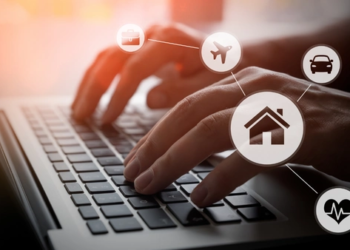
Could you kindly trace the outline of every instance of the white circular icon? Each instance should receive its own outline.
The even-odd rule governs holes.
[[[213,34],[206,38],[201,48],[201,57],[203,62],[207,68],[217,73],[225,73],[230,71],[237,65],[240,60],[242,52],[241,51],[241,47],[237,39],[233,36],[227,33],[223,32],[219,32]]]
[[[263,166],[274,166],[288,160],[297,150],[301,144],[304,133],[304,124],[302,116],[297,106],[288,98],[275,92],[270,92],[266,91],[253,94],[245,98],[236,108],[231,118],[230,131],[232,140],[235,147],[242,156],[250,162]]]
[[[323,229],[328,232],[334,234],[342,234],[346,233],[350,231],[350,190],[346,188],[342,187],[333,187],[323,192],[319,197],[316,202],[315,209],[315,214],[316,220]]]
[[[121,49],[122,49],[127,52],[134,52],[140,49],[144,43],[145,37],[143,30],[138,26],[134,24],[127,24],[123,26],[118,30],[118,31],[116,39],[117,39],[117,43]]]
[[[321,84],[328,84],[332,82],[339,75],[341,68],[341,61],[340,57],[336,51],[332,48],[328,46],[324,45],[320,45],[311,48],[306,52],[303,58],[302,63],[302,69],[305,76],[307,78],[311,81]]]

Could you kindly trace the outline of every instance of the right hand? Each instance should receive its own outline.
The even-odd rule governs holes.
[[[74,117],[79,120],[84,119],[91,115],[94,111],[99,102],[100,98],[107,89],[117,74],[120,74],[120,79],[115,91],[105,112],[102,118],[102,124],[113,122],[121,113],[142,80],[155,73],[170,63],[176,64],[181,77],[175,79],[165,80],[159,85],[152,89],[148,94],[147,103],[150,108],[166,108],[174,106],[177,102],[188,95],[217,81],[224,76],[215,74],[206,69],[201,62],[198,49],[189,48],[147,41],[149,38],[192,46],[199,47],[204,39],[204,34],[179,24],[174,24],[167,26],[162,26],[156,25],[147,30],[145,34],[146,40],[142,48],[137,52],[133,54],[126,53],[117,46],[113,46],[101,52],[85,74],[83,79],[80,85],[75,99],[72,105]]]

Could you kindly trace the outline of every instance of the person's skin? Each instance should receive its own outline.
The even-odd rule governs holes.
[[[217,83],[193,94],[185,98],[166,114],[161,120],[134,148],[125,160],[126,167],[124,174],[127,180],[134,181],[136,191],[143,194],[152,194],[161,190],[214,153],[233,148],[229,132],[230,120],[236,106],[244,96],[233,78],[229,77]],[[350,94],[348,93],[314,84],[307,92],[298,103],[304,118],[305,128],[304,139],[300,148],[288,162],[307,164],[312,165],[319,170],[343,180],[350,181],[350,170],[348,166],[350,162],[349,146],[350,134]],[[223,198],[236,188],[255,175],[269,168],[252,165],[245,160],[235,151],[231,156],[221,162],[194,190],[191,195],[191,199],[197,206],[202,207],[209,205]],[[236,74],[243,90],[248,94],[263,90],[271,90],[276,91],[288,97],[296,102],[310,83],[304,80],[292,77],[288,75],[254,67],[244,69]],[[253,140],[258,139],[256,135]]]
[[[125,177],[131,181],[135,181],[136,190],[141,193],[150,194],[158,191],[213,153],[232,148],[228,131],[229,118],[238,102],[244,97],[232,77],[206,88],[205,87],[225,77],[208,71],[202,64],[197,50],[181,47],[149,42],[145,42],[144,47],[136,54],[128,54],[122,51],[116,46],[112,46],[101,53],[85,74],[72,107],[74,118],[85,119],[93,113],[101,97],[117,74],[120,74],[120,80],[101,122],[110,123],[117,118],[142,80],[160,70],[165,65],[174,64],[180,76],[175,79],[165,80],[148,93],[147,103],[150,108],[172,107],[182,98],[187,97],[171,110],[137,145],[125,160]],[[258,69],[243,69],[248,66],[254,65],[289,74],[301,78],[300,62],[304,52],[313,45],[324,43],[335,47],[342,56],[343,66],[348,58],[348,49],[349,33],[343,31],[349,26],[347,21],[324,29],[308,36],[299,37],[295,36],[283,39],[243,44],[243,58],[234,72],[246,93],[269,89],[283,93],[293,100],[297,100],[310,83],[303,80],[275,72]],[[346,143],[350,139],[346,129],[349,125],[349,94],[314,84],[299,104],[303,112],[306,124],[305,139],[301,148],[291,161],[298,163],[311,164],[322,171],[343,179],[349,180],[349,171],[345,168],[350,158],[344,153],[350,150]],[[240,157],[238,153],[234,153],[217,167],[191,194],[192,201],[199,206],[205,206],[220,199],[235,188],[256,174],[266,169],[249,164]],[[146,37],[166,41],[200,47],[205,35],[182,25],[152,26],[146,33]],[[343,72],[333,85],[340,88],[348,85]],[[143,185],[151,176],[153,180],[147,187]]]

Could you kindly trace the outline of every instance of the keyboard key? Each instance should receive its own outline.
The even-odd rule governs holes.
[[[197,176],[202,180],[207,177],[207,175],[211,172],[202,172],[204,173],[199,173]]]
[[[74,146],[79,145],[78,141],[74,139],[58,139],[57,141],[58,145],[62,147],[63,146]]]
[[[88,222],[87,220],[87,225],[90,230],[92,234],[104,234],[108,233],[108,232],[105,226],[101,220],[89,220]]]
[[[86,187],[89,192],[89,193],[93,194],[98,193],[102,193],[115,192],[114,188],[107,182],[98,182],[94,183],[89,183],[85,184]]]
[[[100,163],[101,166],[106,166],[119,165],[123,165],[122,161],[119,158],[115,157],[104,157],[102,158],[97,158],[99,163]]]
[[[69,161],[69,162],[74,163],[86,162],[90,162],[92,161],[90,157],[86,154],[73,154],[71,155],[67,155],[67,157]]]
[[[163,209],[159,208],[155,208],[151,209],[146,209],[138,211],[138,213],[140,216],[150,229],[170,228],[175,227],[176,227],[176,225],[169,216],[165,213]]]
[[[122,205],[111,205],[101,206],[101,208],[100,208],[102,212],[106,218],[118,217],[122,217],[133,216],[133,215],[129,209],[126,205],[120,204]]]
[[[179,185],[184,184],[199,183],[198,179],[197,179],[191,174],[186,174],[182,176],[175,181],[175,183]]]
[[[81,133],[79,134],[80,138],[84,141],[89,141],[98,140],[101,138],[98,135],[92,132],[89,132],[85,133]]]
[[[109,138],[109,141],[112,145],[117,146],[125,146],[132,147],[132,145],[124,136],[120,135],[119,135],[116,137]]]
[[[139,222],[133,217],[126,217],[128,218],[123,218],[111,219],[109,222],[115,232],[123,232],[136,231],[143,230],[143,229]]]
[[[178,189],[172,184],[170,184],[170,185],[162,190],[163,191],[175,191]]]
[[[54,153],[47,154],[48,157],[51,162],[62,162],[63,160],[63,158],[59,155],[61,154],[55,153]]]
[[[37,137],[47,137],[47,135],[45,131],[41,130],[35,130],[34,132]]]
[[[91,204],[88,198],[85,194],[73,194],[71,197],[71,198],[76,206],[88,205],[92,205]]]
[[[205,225],[210,223],[203,217],[203,216],[192,204],[187,202],[188,203],[183,203],[171,204],[167,205],[168,208],[173,215],[179,220],[182,225],[186,226],[190,226]]]
[[[51,145],[46,145],[44,146],[43,147],[43,148],[46,154],[47,153],[56,153],[57,152],[57,148],[56,150],[55,146]]]
[[[238,209],[238,213],[242,215],[247,221],[251,221],[268,220],[276,219],[275,215],[270,212],[267,208],[263,207],[248,207],[246,208],[242,208]]]
[[[74,129],[77,133],[85,133],[94,132],[91,129],[88,125],[80,124],[74,124],[72,125]]]
[[[100,148],[104,148],[108,146],[102,141],[100,140],[94,140],[92,141],[86,141],[85,144],[89,149]]]
[[[63,148],[62,146],[62,151],[66,154],[74,154],[85,153],[85,150],[80,146],[64,146]]]
[[[142,194],[136,192],[136,191],[133,186],[121,186],[119,189],[121,192],[125,197],[129,197],[142,196]]]
[[[86,220],[91,219],[98,219],[99,217],[97,213],[93,207],[91,206],[82,206],[78,208],[78,210],[83,218],[84,219]]]
[[[141,127],[137,128],[127,128],[123,129],[124,132],[129,135],[145,135],[146,133],[145,129],[141,128]]]
[[[124,171],[124,166],[113,166],[111,167],[105,167],[104,169],[106,173],[110,176],[117,175],[123,175]]]
[[[121,154],[129,153],[133,148],[133,146],[132,146],[117,145],[116,144],[115,149]]]
[[[246,191],[240,187],[237,188],[230,193],[229,195],[237,195],[246,194]]]
[[[92,172],[90,173],[83,173],[79,174],[79,178],[80,178],[82,182],[86,183],[87,182],[92,182],[107,181],[107,180],[102,173],[98,172]]]
[[[64,185],[66,189],[69,194],[82,193],[83,193],[83,191],[79,184],[77,183],[67,183]]]
[[[190,195],[195,188],[198,184],[189,184],[185,185],[182,185],[180,189],[188,196],[190,196]]]
[[[221,201],[218,201],[206,207],[222,206],[224,205],[224,204],[223,200],[219,200]]]
[[[69,139],[74,138],[73,134],[69,132],[54,132],[52,133],[54,138],[59,139]]]
[[[238,216],[234,210],[227,206],[220,206],[216,207],[209,207],[204,209],[204,211],[214,222],[219,223],[239,222],[241,221],[240,217]]]
[[[64,126],[60,125],[62,126],[48,126],[48,129],[52,132],[69,132],[69,131],[66,126],[62,125]]]
[[[39,139],[38,137],[40,144],[45,145],[52,144],[50,139],[47,137],[40,137]]]
[[[74,124],[76,125],[72,125],[76,132],[79,133],[92,132],[91,128],[89,126],[80,124]]]
[[[140,197],[133,197],[128,199],[129,203],[131,204],[134,209],[152,208],[158,208],[159,206],[159,205],[155,199],[151,196],[144,196]]]
[[[97,205],[117,204],[121,204],[125,203],[123,201],[117,193],[108,193],[104,194],[97,194],[93,195],[93,198]]]
[[[177,191],[170,191],[168,192],[161,192],[159,195],[159,199],[164,203],[184,202],[187,202],[187,200],[183,195],[181,192]]]
[[[92,153],[94,157],[100,157],[111,156],[115,156],[115,155],[110,149],[106,148],[101,148],[99,149],[95,149],[91,150],[91,154]]]
[[[231,196],[227,196],[225,199],[226,203],[227,201],[229,205],[235,208],[251,206],[258,206],[259,204],[259,202],[255,200],[252,196],[248,195],[235,195]]]
[[[70,172],[61,172],[58,174],[60,179],[63,183],[70,182],[75,182],[76,180],[72,173]]]
[[[207,161],[206,160],[204,161],[196,166],[197,167],[195,167],[191,170],[196,173],[207,172],[211,172],[214,168],[214,166]]]
[[[56,172],[70,171],[69,170],[69,169],[67,165],[65,164],[67,163],[61,162],[55,162],[57,163],[53,163],[53,167],[54,167]]]
[[[133,185],[133,183],[126,180],[124,176],[114,176],[112,177],[112,181],[113,181],[115,185],[120,186],[128,186]]]
[[[74,170],[78,173],[83,172],[88,172],[99,171],[98,167],[93,163],[91,162],[89,163],[79,163],[73,164],[73,166]]]

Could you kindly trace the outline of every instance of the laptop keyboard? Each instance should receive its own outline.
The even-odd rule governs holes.
[[[242,187],[239,187],[222,200],[217,202],[206,208],[197,208],[190,201],[189,196],[199,182],[205,178],[214,168],[207,160],[203,162],[179,178],[173,183],[157,194],[149,196],[143,195],[136,192],[131,182],[126,181],[123,175],[124,168],[123,160],[135,145],[155,124],[163,114],[141,111],[134,107],[128,107],[125,112],[119,117],[115,124],[101,127],[96,126],[93,118],[85,122],[78,122],[71,118],[69,107],[35,107],[22,109],[33,131],[57,174],[73,203],[77,207],[82,220],[86,220],[86,225],[92,234],[106,234],[110,232],[109,227],[116,233],[139,231],[147,227],[151,229],[166,229],[181,226],[200,226],[211,225],[218,226],[222,223],[237,223],[273,220],[277,217],[265,207]],[[101,220],[102,215],[106,220]],[[94,208],[98,207],[99,211]]]

